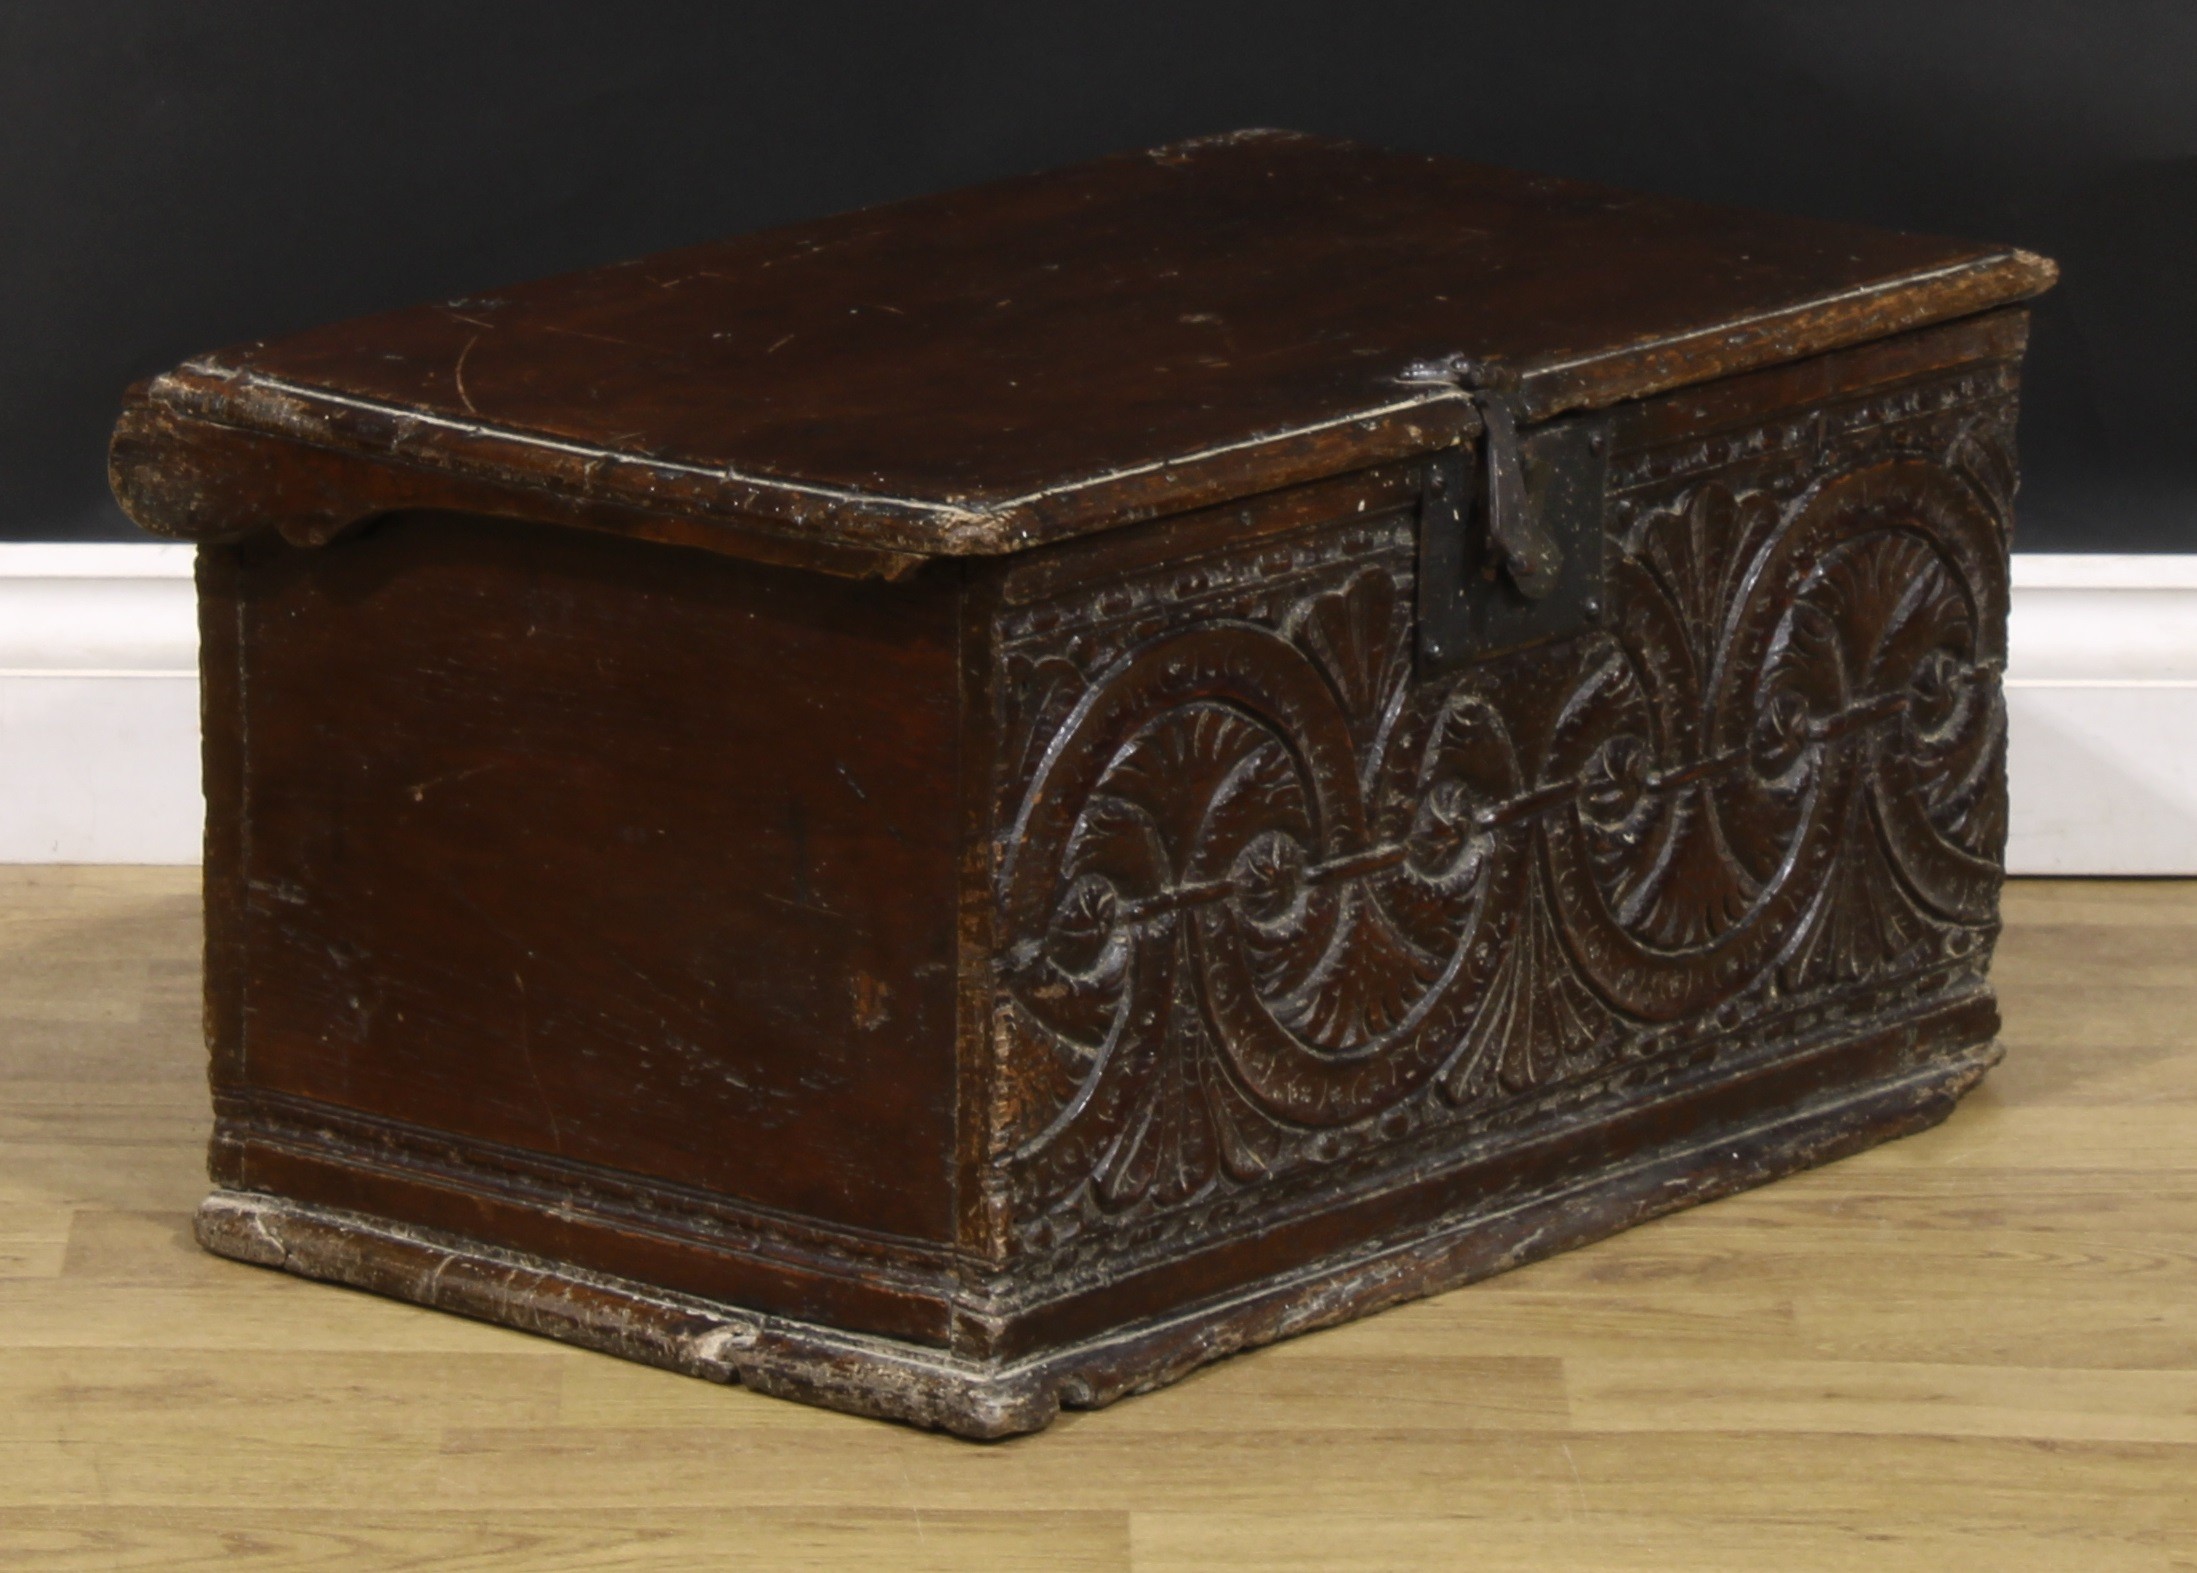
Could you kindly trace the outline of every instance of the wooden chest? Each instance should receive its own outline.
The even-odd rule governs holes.
[[[210,1250],[825,1404],[993,1437],[1169,1380],[1204,1361],[1484,1275],[1935,1122],[1996,1058],[1991,954],[2005,821],[2002,675],[2021,302],[2050,284],[2051,264],[2021,252],[1737,212],[1277,133],[1241,133],[842,217],[216,353],[133,389],[112,448],[116,493],[147,529],[202,543],[208,1017],[216,1124],[200,1237]]]

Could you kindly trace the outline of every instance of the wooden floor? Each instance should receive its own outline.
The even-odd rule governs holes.
[[[1262,1569],[2197,1569],[2197,884],[2024,882],[2011,887],[2001,965],[2009,1059],[1943,1128],[1466,1290],[1226,1363],[1175,1387],[1004,1445],[980,1446],[804,1408],[201,1255],[185,1221],[202,1188],[195,871],[0,869],[0,1568],[865,1568]]]

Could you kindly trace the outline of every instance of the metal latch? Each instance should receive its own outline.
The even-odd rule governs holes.
[[[1564,418],[1519,430],[1514,400],[1506,387],[1471,388],[1484,427],[1478,445],[1449,449],[1430,459],[1422,496],[1419,550],[1419,654],[1431,670],[1586,630],[1600,618],[1603,595],[1603,507],[1610,418],[1605,414]]]

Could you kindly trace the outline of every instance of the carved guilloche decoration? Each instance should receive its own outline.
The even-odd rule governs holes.
[[[1022,1250],[1132,1251],[1223,1206],[1236,1218],[1288,1201],[1288,1180],[1343,1162],[1408,1164],[1420,1132],[1446,1130],[1453,1145],[1540,1102],[1617,1096],[1616,1068],[1677,1075],[1699,1058],[1704,1023],[1721,1055],[1753,1052],[1755,1035],[1911,980],[1949,990],[1948,961],[1976,966],[1994,931],[2004,808],[2005,400],[1972,376],[1918,418],[1889,405],[1848,435],[1744,433],[1686,473],[1613,488],[1606,520],[1610,616],[1591,633],[1430,677],[1412,660],[1410,517],[1359,526],[1346,545],[1259,546],[1205,574],[1217,585],[1146,635],[1160,582],[1056,607],[1050,634],[1001,640],[1010,737],[999,848],[996,1046],[1003,1068],[994,1145]]]
[[[130,389],[109,453],[117,499],[147,529],[200,543],[212,1194],[196,1224],[209,1249],[811,1401],[994,1438],[1172,1380],[1201,1362],[1481,1277],[1933,1123],[1998,1060],[1989,955],[2005,826],[2004,632],[2017,364],[2050,262],[2015,249],[1740,212],[1285,133],[1248,132],[1145,151],[210,352]]]

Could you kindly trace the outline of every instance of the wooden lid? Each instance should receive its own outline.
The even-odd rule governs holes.
[[[757,556],[852,551],[858,571],[888,571],[932,555],[998,553],[1441,446],[1478,428],[1453,369],[1466,360],[1513,378],[1525,419],[1597,406],[2002,305],[2048,287],[2053,265],[2016,250],[1728,209],[1278,132],[1241,132],[873,209],[222,351],[135,388],[114,446],[117,495],[147,529],[201,539],[277,523],[308,539],[390,506],[463,506],[607,527]],[[267,439],[296,462],[269,468]]]

